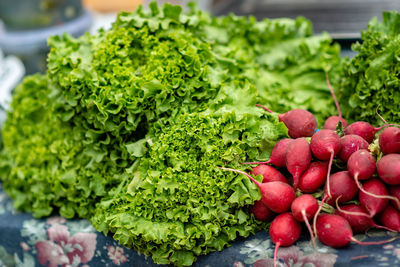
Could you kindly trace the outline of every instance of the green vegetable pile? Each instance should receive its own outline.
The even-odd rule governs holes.
[[[157,122],[151,132],[154,138],[148,140],[148,153],[140,162],[136,170],[132,173],[130,182],[122,190],[120,194],[109,199],[105,198],[97,207],[95,216],[91,220],[98,230],[115,233],[114,238],[124,245],[153,256],[154,261],[162,264],[173,263],[180,265],[191,265],[195,259],[195,256],[222,249],[239,236],[247,236],[262,228],[262,223],[256,221],[248,212],[248,207],[261,197],[259,190],[247,177],[225,172],[217,168],[228,162],[236,162],[235,167],[241,167],[238,163],[249,157],[256,157],[259,152],[259,144],[265,140],[275,140],[285,136],[286,130],[275,116],[258,114],[229,112],[222,115],[200,113],[180,115],[166,125]]]
[[[389,122],[395,123],[400,121],[400,23],[400,14],[395,11],[383,13],[383,19],[380,23],[377,18],[372,19],[369,24],[367,29],[361,33],[362,43],[357,43],[351,48],[355,51],[359,53],[344,66],[344,71],[343,82],[338,93],[339,101],[343,110],[344,117],[350,121],[363,120],[377,125],[382,123],[376,113],[376,110]]]
[[[329,35],[313,36],[310,22],[303,18],[255,21],[255,19],[235,16],[213,17],[193,6],[183,15],[181,7],[167,4],[160,8],[153,3],[148,11],[139,8],[135,13],[121,13],[110,30],[75,38],[68,35],[51,37],[49,41],[50,49],[47,74],[29,76],[16,88],[8,115],[2,131],[4,147],[0,155],[0,173],[3,185],[18,209],[31,212],[36,218],[58,213],[67,218],[79,217],[88,218],[99,231],[112,234],[120,243],[152,256],[155,262],[190,266],[198,255],[221,249],[240,236],[248,236],[263,227],[247,210],[260,196],[259,189],[246,178],[217,168],[228,163],[231,168],[245,169],[241,162],[267,159],[275,142],[287,136],[287,130],[275,115],[254,106],[259,102],[280,113],[293,108],[304,108],[314,113],[320,122],[334,112],[334,105],[324,77],[327,71],[334,81],[339,75],[340,67],[339,47],[331,44]]]

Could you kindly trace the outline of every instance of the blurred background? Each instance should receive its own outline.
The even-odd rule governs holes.
[[[119,11],[133,11],[141,4],[146,7],[152,1],[144,0],[0,0],[0,94],[4,95],[7,88],[12,88],[24,75],[46,71],[47,40],[48,36],[61,34],[67,32],[75,36],[79,36],[86,32],[94,32],[101,28],[109,28]],[[286,17],[293,18],[301,15],[311,20],[316,34],[325,31],[330,33],[334,40],[342,45],[343,51],[350,50],[350,45],[359,39],[361,30],[366,28],[368,21],[375,16],[380,17],[383,10],[400,10],[400,0],[245,0],[194,0],[200,8],[208,11],[215,15],[225,15],[231,13],[239,15],[252,15],[259,19],[268,18]],[[185,0],[159,0],[160,4],[168,2],[185,6],[189,1]],[[5,98],[0,95],[0,100]]]

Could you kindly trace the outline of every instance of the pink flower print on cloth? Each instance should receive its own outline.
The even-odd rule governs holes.
[[[117,247],[112,246],[108,246],[107,249],[109,258],[111,259],[114,264],[120,266],[121,263],[127,262],[128,259],[127,258],[124,254],[124,252],[123,248],[116,246]]]
[[[59,224],[63,224],[67,222],[68,221],[64,218],[59,216],[54,216],[52,217],[51,217],[46,220],[46,224],[53,225]]]
[[[292,246],[286,247],[279,248],[278,254],[278,258],[277,267],[305,266],[316,267],[333,267],[336,261],[337,255],[333,254],[316,252],[309,254],[305,255],[297,246]],[[254,263],[253,267],[270,267],[274,266],[272,257],[267,259],[262,259],[258,260]]]
[[[49,263],[49,267],[73,265],[73,266],[77,266],[82,263],[87,263],[93,258],[96,246],[96,234],[92,233],[77,233],[72,236],[71,237],[67,226],[58,224],[53,224],[47,231],[47,233],[49,240],[37,242],[35,246],[38,252],[38,260],[43,265]]]

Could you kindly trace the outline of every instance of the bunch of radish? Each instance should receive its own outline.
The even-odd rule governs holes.
[[[221,169],[240,173],[247,176],[259,187],[262,197],[251,209],[256,219],[266,222],[272,222],[269,229],[270,238],[275,244],[274,262],[276,266],[278,246],[290,246],[296,242],[300,236],[303,223],[307,228],[315,248],[315,237],[326,245],[336,248],[347,246],[352,242],[363,245],[378,244],[391,241],[393,239],[377,242],[360,242],[353,237],[353,233],[361,233],[373,227],[396,232],[400,231],[400,129],[389,124],[376,128],[366,122],[358,121],[348,125],[341,115],[338,104],[339,115],[328,118],[321,130],[317,130],[317,122],[313,114],[305,110],[295,109],[279,115],[279,119],[287,126],[290,138],[282,139],[275,144],[269,160],[265,162],[254,162],[244,163],[256,165],[250,173],[223,167]],[[380,153],[370,151],[370,148],[379,144]],[[262,182],[258,182],[253,176],[263,176]],[[258,105],[269,112],[268,108]],[[342,126],[343,131],[336,131]],[[333,166],[334,159],[338,163]]]

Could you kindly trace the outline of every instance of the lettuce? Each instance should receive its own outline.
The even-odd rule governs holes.
[[[47,216],[54,212],[58,213],[67,218],[72,218],[77,216],[86,218],[91,216],[96,202],[108,192],[112,190],[123,181],[125,175],[122,168],[117,165],[117,160],[112,158],[105,159],[106,153],[97,146],[87,146],[84,141],[89,133],[64,121],[65,114],[57,112],[60,99],[60,92],[58,88],[49,84],[47,76],[37,74],[26,78],[16,89],[14,93],[10,111],[2,131],[4,147],[1,152],[0,171],[4,188],[14,201],[14,206],[19,209],[32,212],[35,217]]]
[[[310,111],[315,115],[320,126],[325,119],[335,113],[335,107],[325,79],[325,73],[329,73],[329,77],[335,88],[341,73],[340,47],[333,43],[327,32],[320,35],[312,35],[311,22],[300,16],[295,20],[283,18],[279,19],[265,19],[258,21],[253,17],[239,17],[231,15],[226,17],[214,18],[205,22],[202,34],[212,46],[213,51],[218,52],[218,59],[223,59],[220,69],[225,75],[227,80],[248,80],[259,90],[258,102],[268,106],[273,111],[282,113],[295,108],[302,108]]]
[[[114,238],[122,244],[133,248],[147,255],[151,255],[154,261],[160,264],[191,265],[197,256],[216,250],[221,250],[239,236],[245,237],[261,229],[262,224],[247,212],[248,206],[261,198],[259,188],[245,176],[220,170],[216,167],[227,164],[231,167],[244,169],[239,163],[250,157],[255,159],[265,146],[259,144],[267,143],[287,136],[287,130],[277,117],[255,109],[255,113],[225,112],[220,114],[208,112],[179,115],[166,123],[155,123],[146,140],[147,153],[132,172],[132,177],[119,194],[110,198],[105,198],[97,205],[96,214],[90,220],[96,228],[106,234],[112,232]]]
[[[120,243],[152,256],[157,263],[173,263],[177,265],[190,265],[198,255],[221,249],[239,236],[247,236],[262,227],[247,210],[260,196],[258,189],[246,177],[222,171],[216,167],[226,165],[244,170],[243,161],[266,160],[275,142],[287,136],[287,129],[278,120],[276,114],[269,114],[254,105],[261,103],[280,113],[292,108],[304,108],[314,112],[320,122],[332,113],[334,106],[325,81],[325,71],[335,80],[340,68],[339,46],[331,44],[329,35],[313,36],[310,22],[303,18],[256,21],[252,16],[248,18],[235,16],[215,17],[192,6],[183,15],[181,7],[166,4],[160,9],[154,2],[147,11],[141,8],[132,13],[121,13],[110,30],[74,38],[68,35],[56,36],[49,39],[48,69],[46,74],[29,76],[16,89],[8,116],[2,130],[4,147],[0,154],[0,173],[4,188],[10,195],[18,209],[32,212],[36,218],[58,213],[67,218],[79,217],[88,218],[99,231],[112,234]]]
[[[345,119],[356,121],[361,120],[377,125],[382,123],[376,113],[377,110],[388,122],[397,123],[400,119],[400,79],[399,75],[400,69],[400,14],[395,11],[383,13],[383,19],[380,23],[377,18],[372,19],[369,24],[367,29],[361,33],[362,43],[357,43],[351,48],[358,53],[345,65],[342,85],[338,95]]]

